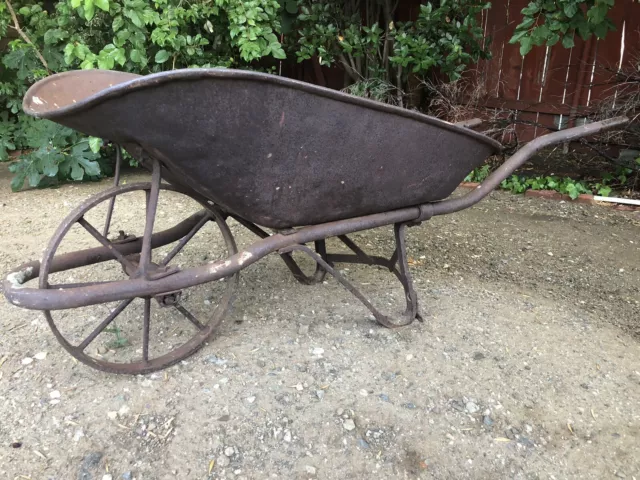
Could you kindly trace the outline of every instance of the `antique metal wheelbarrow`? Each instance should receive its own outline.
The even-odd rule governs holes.
[[[41,262],[23,264],[5,278],[4,293],[13,305],[42,311],[59,342],[77,359],[100,370],[119,373],[144,373],[164,368],[190,356],[207,341],[229,309],[238,283],[238,272],[273,252],[280,255],[297,280],[305,284],[319,283],[329,272],[367,307],[379,323],[387,327],[405,326],[421,316],[407,261],[405,229],[437,215],[456,212],[477,203],[540,148],[592,134],[627,122],[621,117],[544,135],[524,146],[469,195],[446,199],[471,170],[502,148],[498,142],[467,128],[409,111],[276,76],[223,69],[190,69],[143,76],[110,71],[74,71],[51,76],[33,85],[24,98],[24,110],[32,116],[47,119],[118,145],[116,185],[86,200],[66,217],[51,239]],[[405,292],[406,310],[398,315],[384,315],[333,266],[342,262],[383,266],[397,276]],[[393,224],[396,248],[390,258],[366,254],[347,234]],[[144,198],[146,214],[138,232],[124,231],[114,237],[118,199],[137,192]],[[119,184],[120,146],[153,173],[150,183]],[[231,218],[260,238],[239,251],[227,222]],[[185,248],[207,224],[217,230],[218,240],[205,239],[195,257],[183,255]],[[158,232],[159,221],[183,211],[181,197],[198,205],[199,211]],[[60,246],[65,238],[73,244],[82,232],[95,246],[61,253]],[[300,251],[312,260],[316,272],[306,276],[292,255]],[[328,253],[325,240],[336,236],[352,253]],[[93,281],[90,268],[108,273],[109,280]],[[159,207],[161,194],[173,195],[167,207]],[[224,251],[215,257],[202,257],[203,249]],[[216,289],[215,299],[208,291],[199,296],[204,284]],[[197,260],[193,266],[176,263],[179,258]],[[168,326],[160,322],[168,314],[175,320]],[[92,306],[92,314],[73,313]],[[94,220],[96,210],[102,209],[103,219]],[[119,212],[131,220],[141,215]],[[154,335],[163,348],[153,346]],[[37,289],[28,283],[37,278]],[[197,307],[186,306],[195,298]]]

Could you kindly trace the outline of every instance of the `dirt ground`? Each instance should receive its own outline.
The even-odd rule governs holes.
[[[374,478],[471,479],[640,479],[640,215],[591,206],[554,202],[496,193],[473,209],[432,220],[409,230],[410,262],[425,321],[393,331],[376,326],[365,308],[331,277],[319,286],[300,286],[275,254],[242,272],[234,308],[207,345],[194,356],[162,372],[137,377],[101,373],[78,362],[58,344],[41,313],[17,308],[0,299],[0,479],[108,480]],[[108,181],[14,194],[9,189],[10,173],[0,165],[0,271],[5,272],[25,261],[39,258],[60,221],[77,203],[108,186]],[[402,288],[387,271],[349,265],[340,269],[386,311],[397,307]],[[90,345],[91,354],[132,359],[139,352],[133,344],[142,322],[140,311],[133,308],[114,331]],[[153,316],[155,338],[166,348],[190,334],[184,317]],[[199,264],[219,257],[220,239],[204,237],[179,262]],[[386,228],[354,235],[354,239],[375,253],[391,251],[392,231]],[[221,285],[198,287],[188,296],[201,316],[211,310]],[[59,319],[71,336],[99,320],[92,315],[70,311]],[[143,200],[131,198],[118,203],[119,215],[139,230]],[[168,225],[187,216],[187,203],[171,199],[160,207],[160,217]],[[116,275],[117,269],[101,266],[74,274],[58,274],[61,281],[83,281],[93,275]],[[254,236],[235,223],[232,230],[240,246],[254,241]],[[95,241],[73,232],[75,247],[96,246]],[[142,174],[127,174],[126,182],[145,180]]]

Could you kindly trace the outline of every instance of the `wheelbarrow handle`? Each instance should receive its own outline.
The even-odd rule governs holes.
[[[551,145],[571,141],[626,124],[629,120],[625,115],[609,119],[562,130],[539,137],[528,143],[513,155],[473,191],[465,196],[432,204],[432,215],[438,215],[455,212],[471,206],[478,202],[496,188],[504,180],[540,150]]]

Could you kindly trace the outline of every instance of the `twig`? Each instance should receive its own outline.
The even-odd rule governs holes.
[[[402,66],[398,64],[397,73],[397,82],[396,86],[397,90],[397,97],[398,103],[400,107],[403,107],[403,101],[401,85],[402,86],[401,80],[402,82]]]
[[[21,38],[34,49],[36,55],[39,59],[47,71],[50,72],[48,65],[46,61],[40,52],[34,44],[29,38],[23,31],[20,26],[16,15],[11,3],[10,0],[5,0],[5,1],[14,24],[12,28],[17,31]]]
[[[358,82],[360,79],[359,73],[354,70],[348,63],[346,59],[343,54],[339,55],[340,62],[343,67],[349,76],[354,82]]]

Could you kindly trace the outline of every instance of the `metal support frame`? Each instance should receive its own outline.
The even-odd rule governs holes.
[[[305,285],[312,285],[323,281],[328,272],[369,309],[378,323],[388,328],[395,328],[408,325],[416,319],[423,320],[419,312],[417,295],[413,286],[412,278],[409,271],[406,247],[406,227],[417,225],[417,222],[403,222],[394,224],[394,236],[396,246],[391,258],[369,255],[365,252],[351,239],[345,234],[337,235],[338,239],[354,253],[350,254],[327,253],[325,239],[314,241],[315,252],[305,244],[295,244],[282,248],[277,251],[296,280]],[[386,268],[398,278],[403,287],[406,301],[406,308],[399,319],[383,314],[366,298],[367,297],[333,267],[335,263],[362,264],[372,266],[381,266]],[[310,257],[316,264],[316,269],[312,277],[304,274],[292,255],[293,251],[299,251]],[[258,226],[236,215],[228,214],[246,228],[264,240],[271,235]],[[294,230],[288,234],[295,234]]]
[[[114,186],[117,187],[120,181],[121,168],[122,156],[122,151],[120,145],[116,144],[115,146],[116,150],[116,160],[114,176]],[[110,227],[116,198],[114,197],[110,199],[103,231],[103,236],[107,238],[109,231]]]
[[[327,272],[320,264],[316,262],[316,271],[310,276],[305,274],[293,258],[290,252],[278,252],[282,259],[297,281],[305,285],[313,285],[322,282],[325,278]],[[233,214],[226,214],[262,239],[268,238],[270,234],[258,226],[248,221],[243,218]],[[314,242],[316,252],[325,260],[327,255],[326,250],[326,241],[322,239]],[[294,233],[295,231],[289,232]]]
[[[327,254],[325,250],[319,252],[316,244],[316,253],[305,245],[292,245],[279,250],[278,253],[282,255],[289,254],[294,251],[299,251],[306,254],[316,262],[317,268],[329,273],[362,303],[373,315],[377,322],[388,328],[397,328],[411,324],[416,319],[423,320],[419,312],[417,295],[413,286],[413,282],[408,267],[407,255],[405,242],[407,223],[395,223],[394,232],[396,247],[391,258],[387,259],[383,257],[368,255],[350,239],[345,234],[337,237],[355,253],[353,254]],[[384,266],[399,279],[404,289],[406,304],[406,309],[399,317],[386,315],[382,313],[371,303],[367,297],[333,267],[333,263],[347,263]]]

